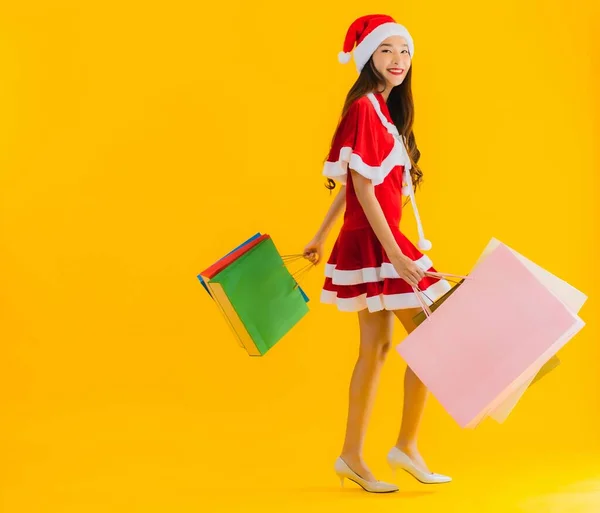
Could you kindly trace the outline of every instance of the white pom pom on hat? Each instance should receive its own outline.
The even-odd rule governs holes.
[[[340,52],[338,55],[338,61],[342,64],[346,64],[351,61],[352,54],[348,52]]]
[[[405,27],[397,23],[391,16],[380,14],[374,14],[361,17],[355,20],[350,26],[347,32],[344,42],[343,51],[338,54],[338,59],[340,63],[345,64],[349,62],[351,58],[351,53],[354,48],[354,59],[359,73],[382,42],[389,37],[394,36],[399,36],[404,37],[409,47],[409,53],[412,59],[414,55],[414,44],[411,35]]]
[[[423,251],[427,251],[431,249],[432,247],[432,242],[426,239],[420,239],[418,242],[418,248]]]

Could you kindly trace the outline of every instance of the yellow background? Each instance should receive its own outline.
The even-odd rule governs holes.
[[[52,512],[391,511],[549,511],[561,504],[591,512],[600,505],[600,396],[598,303],[598,139],[600,135],[598,3],[561,0],[482,2],[302,2],[109,2],[10,2],[0,8],[0,221],[0,510],[7,513]],[[196,279],[196,274],[258,230],[271,235],[282,253],[299,253],[318,227],[332,199],[323,186],[322,165],[344,97],[357,75],[354,66],[336,62],[349,23],[368,12],[387,12],[408,27],[415,41],[413,88],[416,105],[416,133],[426,180],[418,198],[435,265],[445,272],[466,273],[492,235],[590,295],[581,315],[589,325],[560,352],[562,365],[529,391],[503,426],[488,420],[476,430],[461,430],[432,397],[427,408],[420,439],[421,450],[432,469],[453,475],[455,482],[445,487],[423,487],[401,475],[401,493],[382,497],[339,488],[332,467],[342,443],[349,377],[357,354],[357,317],[318,303],[323,267],[310,271],[302,284],[311,298],[309,315],[264,358],[250,358],[238,347],[221,315]],[[377,477],[391,479],[383,458],[396,437],[401,415],[403,360],[393,351],[384,369],[364,456]],[[413,213],[408,209],[402,227],[414,238]],[[405,337],[398,323],[396,341]]]

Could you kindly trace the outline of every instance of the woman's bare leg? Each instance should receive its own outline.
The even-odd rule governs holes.
[[[364,479],[374,481],[374,477],[362,459],[363,446],[368,422],[371,412],[382,366],[391,346],[394,322],[394,313],[385,310],[372,313],[365,309],[358,313],[360,332],[360,346],[358,359],[355,365],[350,384],[349,397],[349,406],[345,439],[341,457],[351,469]]]
[[[420,454],[417,447],[417,437],[429,391],[422,382],[416,375],[411,368],[407,366],[404,379],[404,400],[401,429],[395,446],[412,458],[414,464],[426,472],[430,472],[426,464]],[[411,333],[416,327],[412,318],[420,311],[419,307],[414,309],[405,309],[393,311],[400,321],[408,333]]]

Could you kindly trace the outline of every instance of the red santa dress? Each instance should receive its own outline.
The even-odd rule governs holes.
[[[403,139],[392,121],[384,97],[378,93],[371,93],[356,100],[341,121],[335,135],[331,150],[323,169],[324,175],[346,185],[346,206],[343,225],[325,267],[325,280],[321,295],[321,303],[336,304],[339,310],[352,312],[367,309],[371,312],[411,308],[418,308],[420,304],[411,286],[398,275],[372,228],[358,200],[352,181],[351,169],[372,181],[375,193],[387,221],[402,252],[424,270],[435,271],[431,259],[419,251],[399,229],[402,211],[403,181],[408,185],[403,189],[412,199],[421,238],[420,245],[425,248],[431,244],[424,237],[414,198],[409,170],[411,166]],[[425,276],[418,285],[427,296],[425,300],[429,304],[450,289],[450,285],[446,280]]]

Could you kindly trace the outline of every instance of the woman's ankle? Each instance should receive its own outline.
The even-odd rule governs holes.
[[[344,460],[345,461],[352,461],[356,462],[358,461],[362,461],[362,457],[360,452],[355,450],[342,449],[342,451],[340,454],[340,458]]]
[[[417,446],[417,441],[415,440],[398,440],[396,443],[395,447],[403,452],[408,453],[414,452],[418,451]]]

